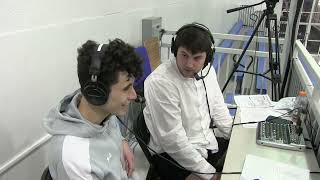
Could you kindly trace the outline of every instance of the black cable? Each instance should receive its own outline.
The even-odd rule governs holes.
[[[250,18],[253,22],[254,20],[254,25],[258,19],[258,15],[254,13],[252,13],[250,14]],[[255,19],[252,18],[252,16],[255,16]]]
[[[307,108],[308,120],[310,124],[310,128],[309,126],[310,130],[310,135],[308,131],[308,134],[311,139],[305,139],[306,141],[310,141],[312,145],[312,148],[313,146],[316,150],[317,148],[316,144],[314,144],[313,139],[313,123],[311,121],[311,117],[310,113],[311,114],[308,108]],[[306,126],[307,129],[306,121],[307,119],[305,119],[305,122],[304,122]],[[314,119],[313,121],[315,121]]]
[[[284,96],[286,87],[288,80],[289,76],[290,78],[289,74],[292,68],[291,69],[292,62],[293,64],[292,57],[294,45],[294,42],[296,34],[296,32],[295,34],[296,28],[293,28],[291,32],[291,44],[289,51],[289,55],[287,60],[287,64],[283,81],[281,89],[281,93],[279,98],[285,97]],[[296,27],[299,16],[301,9],[301,8],[303,4],[303,0],[298,0],[297,5],[297,6],[296,10],[298,10],[299,10],[299,13],[296,12],[294,19],[293,26],[294,27]],[[287,29],[288,27],[289,23],[288,25],[287,23]],[[288,89],[286,93],[287,95],[288,91]]]
[[[209,103],[208,98],[206,86],[204,81],[202,78],[202,82],[204,86],[206,98],[207,105],[209,114],[210,122],[209,128],[213,128],[212,129],[216,128],[214,125],[213,117],[211,116],[211,112]],[[202,73],[201,71],[201,75],[202,77]]]
[[[234,54],[232,58],[234,64],[238,61],[235,59],[237,56],[237,54]],[[244,68],[246,67],[240,63],[239,66],[243,67]]]
[[[245,123],[237,123],[237,124],[233,124],[233,126],[237,126],[237,125],[254,124],[259,122],[251,121],[251,122],[245,122]],[[260,122],[263,122],[263,121],[260,121]],[[265,120],[264,120],[265,121]]]
[[[223,89],[222,87],[222,91],[223,93],[226,89],[226,88],[230,81],[233,75],[237,70],[239,65],[240,64],[242,59],[245,54],[245,53],[247,50],[254,36],[254,35],[258,29],[260,25],[262,22],[262,21],[266,15],[265,10],[264,12],[260,19],[259,20],[259,21],[254,29],[252,34],[247,42],[247,43],[244,48],[237,62],[234,66],[225,83],[224,84]]]
[[[310,125],[310,130],[311,136],[309,135],[311,137],[311,141],[310,141],[313,145],[312,141],[313,129],[313,123],[311,123],[311,118],[310,113],[308,108],[307,107],[307,112]]]
[[[116,116],[120,123],[128,129],[131,133],[135,135],[137,139],[138,139],[151,151],[157,156],[167,161],[173,165],[183,170],[187,171],[191,173],[198,174],[206,174],[210,175],[217,174],[241,174],[241,172],[216,172],[206,173],[200,172],[189,170],[185,168],[177,163],[169,159],[168,159],[160,154],[159,154],[154,150],[147,145],[142,138],[141,138],[135,134],[135,132],[125,125],[121,119],[117,116]]]
[[[264,77],[266,79],[272,82],[274,81],[270,78],[264,75],[265,74],[251,72],[239,70],[234,71],[236,72],[240,72],[244,73],[251,74]]]
[[[272,99],[276,99],[276,95],[274,93],[274,89],[278,80],[274,78],[274,74],[273,67],[274,65],[272,55],[272,47],[270,46],[272,42],[271,41],[270,25],[270,21],[269,14],[271,10],[273,13],[273,9],[275,4],[271,4],[272,2],[267,1],[263,1],[267,3],[267,9],[263,11],[263,13],[260,18],[256,26],[253,31],[253,32],[243,50],[238,60],[234,66],[226,81],[223,86],[222,91],[223,92],[225,91],[232,77],[235,72],[242,72],[252,74],[252,72],[248,72],[240,71],[237,70],[240,64],[242,59],[250,44],[253,39],[254,36],[257,32],[261,24],[265,17],[267,17],[266,22],[268,22],[268,30],[269,58],[269,68],[268,72],[271,71],[271,78],[269,78],[266,76],[260,74],[254,73],[255,75],[259,75],[269,80],[271,80],[272,84]]]
[[[256,38],[255,53],[253,59],[253,72],[256,72],[257,70],[257,69],[256,67],[256,71],[254,71],[256,64],[255,66],[256,62],[256,55],[258,43],[259,33],[258,31],[256,34]],[[251,91],[254,79],[254,74],[252,74],[251,79],[250,85],[249,88],[250,86],[249,90],[249,94]]]

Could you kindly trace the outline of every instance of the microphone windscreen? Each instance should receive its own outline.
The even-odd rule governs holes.
[[[194,76],[197,81],[201,79],[203,79],[196,73],[195,72]]]
[[[144,103],[145,102],[145,98],[139,95],[137,95],[137,99],[136,97],[135,102],[140,103]]]

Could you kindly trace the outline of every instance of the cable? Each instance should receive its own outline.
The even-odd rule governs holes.
[[[233,124],[233,126],[241,125],[250,124],[254,124],[259,122],[252,121],[250,122],[241,123]],[[262,120],[261,122],[263,122]]]
[[[311,118],[310,113],[308,108],[307,107],[307,112],[310,125],[310,128],[311,138],[310,142],[314,145],[312,142],[313,128],[313,123],[311,122]],[[310,135],[309,134],[309,136],[310,136]]]
[[[305,137],[305,141],[309,141],[311,144],[313,148],[314,146],[314,150],[315,152],[318,148],[316,144],[314,144],[313,139],[313,123],[311,121],[311,117],[310,113],[311,114],[308,108],[307,107],[308,120],[310,127],[309,125],[310,131],[310,135],[308,130],[307,129],[308,133],[308,134],[310,138],[311,139],[306,139]],[[308,128],[306,123],[306,119],[305,122],[304,122],[306,126],[306,128]],[[314,119],[313,121],[315,121]]]
[[[257,13],[255,12],[250,14],[250,18],[253,22],[254,21],[254,25],[258,19],[258,15],[254,13]],[[253,17],[254,15],[255,19],[253,19],[252,15]]]
[[[154,150],[147,145],[142,138],[141,138],[135,134],[135,132],[128,127],[123,122],[118,116],[116,116],[120,123],[128,129],[131,133],[135,135],[137,139],[138,139],[151,151],[156,155],[161,158],[167,161],[173,165],[183,170],[188,171],[191,173],[198,174],[208,174],[206,175],[213,174],[211,175],[216,174],[241,174],[241,172],[214,172],[206,173],[200,172],[189,170],[185,168],[177,163],[172,161],[173,160],[168,159],[160,154],[159,154]]]
[[[296,13],[293,22],[293,27],[291,31],[291,43],[289,48],[289,53],[286,66],[285,73],[282,84],[280,98],[285,96],[283,95],[286,93],[287,96],[288,92],[288,88],[286,89],[287,82],[289,82],[288,79],[290,80],[289,77],[291,78],[290,71],[291,73],[292,69],[291,67],[293,62],[292,58],[295,38],[294,38],[296,34],[295,32],[297,24],[297,23],[300,13],[297,13],[297,11],[301,12],[301,8],[303,4],[303,0],[298,0],[297,3]],[[288,21],[289,23],[289,18]],[[289,25],[288,23],[287,26]],[[290,31],[289,32],[290,34]]]
[[[209,114],[210,122],[209,128],[213,129],[217,127],[215,125],[214,127],[214,122],[212,116],[211,117],[211,112],[209,103],[208,98],[206,86],[204,81],[202,78],[202,82],[204,86],[206,98],[207,105]],[[201,77],[202,75],[202,70],[201,72]]]
[[[320,174],[320,172],[315,171],[311,171],[308,173],[313,174]]]
[[[255,46],[255,53],[253,59],[253,72],[256,72],[257,70],[257,69],[256,67],[256,71],[254,71],[256,64],[255,66],[256,62],[256,56],[257,48],[258,44],[259,32],[257,32],[256,35],[257,36]],[[251,79],[251,80],[249,88],[249,94],[251,91],[254,79],[254,74],[252,74]]]

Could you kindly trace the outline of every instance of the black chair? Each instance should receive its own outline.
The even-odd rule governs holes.
[[[146,180],[160,180],[160,178],[156,171],[154,163],[152,156],[147,147],[148,142],[149,144],[150,138],[150,133],[146,125],[143,113],[143,111],[141,111],[136,119],[133,123],[133,130],[138,138],[136,138],[140,146],[148,161],[150,165],[147,175]]]
[[[52,180],[51,173],[50,175],[49,167],[46,167],[42,174],[41,179],[42,180]]]

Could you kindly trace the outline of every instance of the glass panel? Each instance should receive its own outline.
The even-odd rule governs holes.
[[[290,13],[286,12],[282,12],[282,14],[280,18],[280,21],[287,21],[288,19],[288,14]]]
[[[306,30],[306,25],[299,25],[299,28],[297,38],[298,39],[302,40],[304,43]]]
[[[314,23],[320,23],[320,12],[315,12],[317,13],[313,13],[312,20],[311,22]],[[319,2],[320,2],[320,1],[319,0]]]
[[[310,13],[302,13],[301,16],[300,22],[309,22]]]
[[[285,11],[289,11],[290,5],[290,0],[283,0],[282,10]]]
[[[315,4],[314,11],[315,12],[320,12],[320,1],[318,1],[318,4]]]
[[[280,38],[284,38],[285,36],[286,28],[286,24],[282,23],[281,22],[279,32],[279,36]]]
[[[307,39],[312,40],[320,40],[320,26],[316,26],[312,25],[310,31],[309,38]]]
[[[317,54],[319,49],[320,43],[320,42],[308,41],[307,48],[307,49],[309,52],[309,53],[313,54]]]
[[[304,0],[303,12],[311,12],[313,1],[314,0]]]

